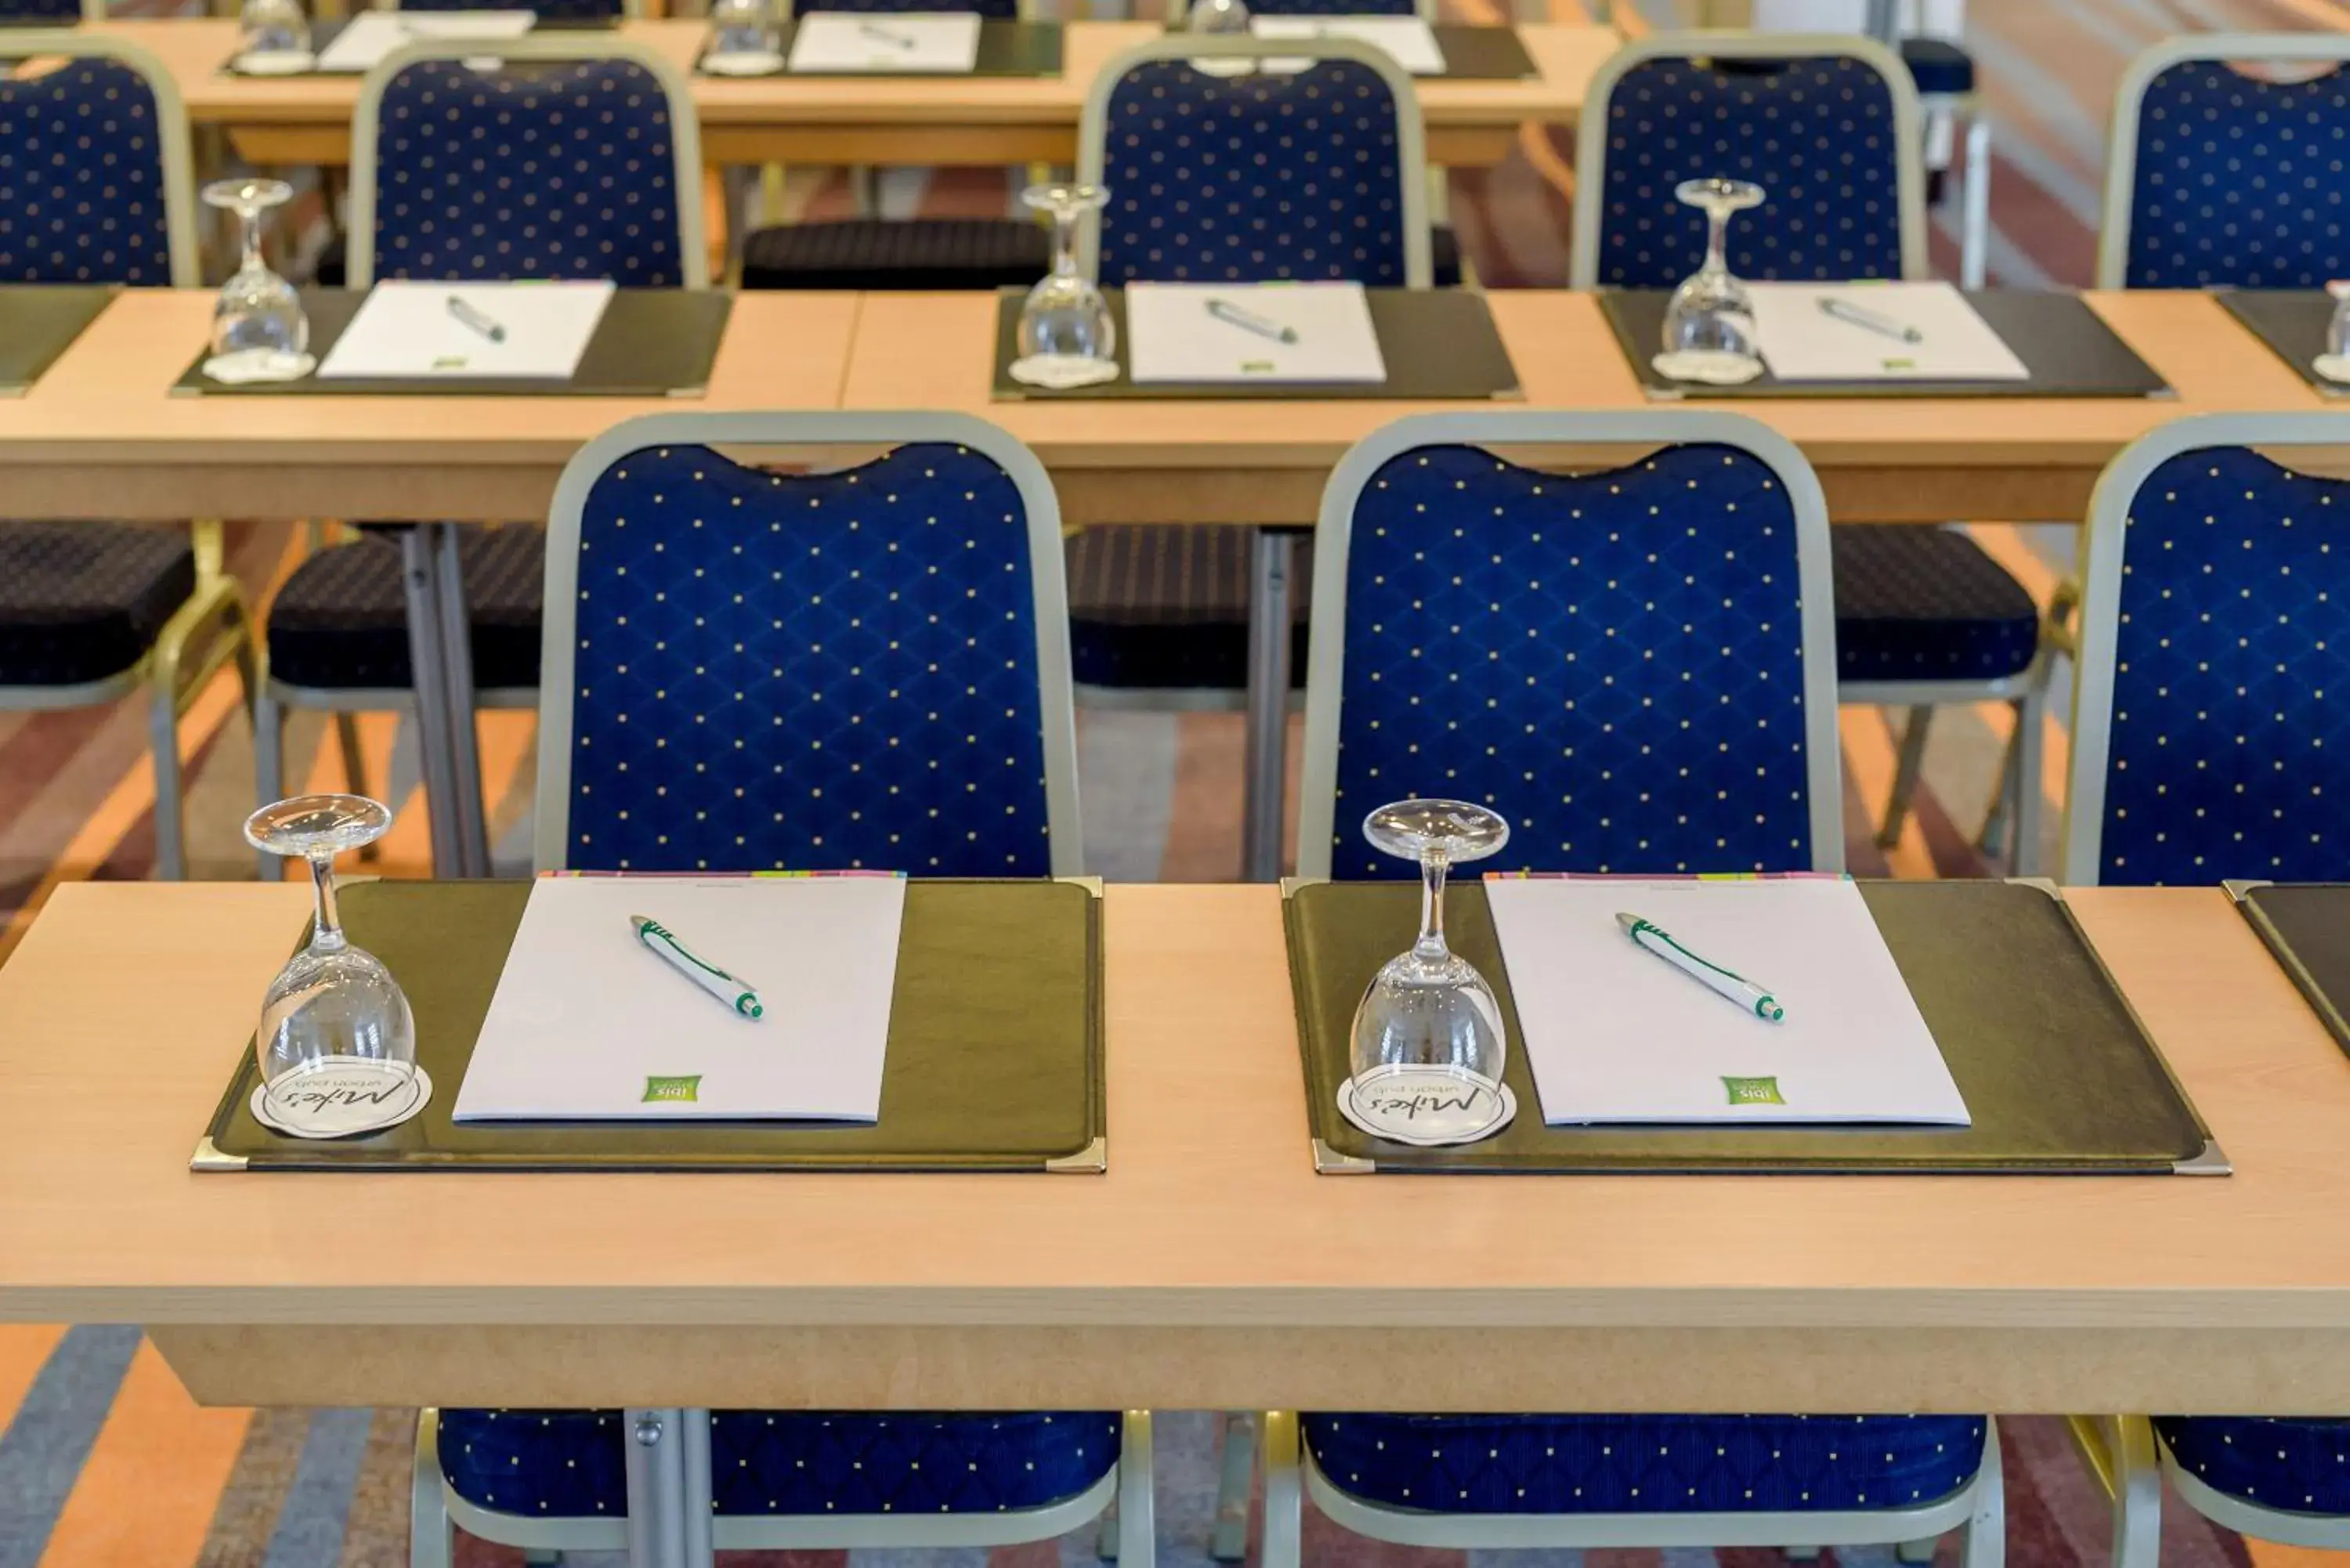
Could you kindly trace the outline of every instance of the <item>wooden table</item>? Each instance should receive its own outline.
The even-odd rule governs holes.
[[[1319,1178],[1311,1171],[1276,891],[1269,887],[1112,887],[1107,895],[1109,1170],[1107,1176],[191,1175],[185,1164],[306,911],[296,886],[67,884],[0,976],[0,1319],[138,1322],[204,1404],[764,1405],[799,1407],[1348,1407],[1596,1410],[2338,1411],[2350,1406],[2350,1064],[2218,890],[2089,890],[2073,896],[2086,927],[2237,1167],[2233,1178]],[[1464,1354],[1419,1355],[1437,1330]]]
[[[1162,32],[1157,22],[1078,22],[1066,27],[1064,71],[1060,77],[692,80],[706,160],[720,166],[782,162],[983,165],[1027,162],[1075,163],[1077,117],[1087,86],[1110,57]],[[261,79],[229,75],[221,68],[237,47],[234,19],[120,20],[103,26],[150,48],[168,65],[195,124],[225,127],[242,157],[264,166],[347,163],[359,78],[351,75]],[[1432,164],[1459,167],[1492,166],[1506,157],[1524,122],[1574,123],[1593,73],[1621,40],[1611,27],[1529,22],[1519,32],[1541,75],[1525,81],[1428,80],[1418,85]],[[706,29],[700,19],[625,21],[620,31],[691,71]]]

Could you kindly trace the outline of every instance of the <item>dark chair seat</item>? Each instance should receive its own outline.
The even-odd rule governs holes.
[[[754,231],[743,243],[742,286],[746,289],[858,290],[990,290],[1032,285],[1050,265],[1050,233],[1037,223],[1017,218],[889,220],[860,218],[787,224]],[[1431,233],[1432,279],[1437,286],[1455,286],[1461,281],[1459,245],[1453,230],[1439,227]]]
[[[75,686],[120,675],[140,663],[170,618],[194,592],[197,574],[192,544],[185,528],[149,528],[122,524],[0,522],[0,686]]]
[[[2350,1420],[2330,1418],[2211,1417],[2157,1417],[2152,1423],[2181,1469],[2218,1491],[2265,1508],[2293,1512],[2334,1515],[2350,1514]]]
[[[356,542],[319,550],[291,573],[268,609],[266,637],[272,679],[295,686],[337,690],[401,689],[412,686],[401,551],[398,537],[371,532]],[[461,549],[471,623],[474,684],[478,690],[533,688],[538,680],[543,597],[544,535],[536,526],[465,529]]]
[[[984,1513],[1041,1507],[1081,1494],[1108,1474],[1120,1454],[1120,1417],[1114,1412],[962,1414],[723,1411],[712,1415],[712,1495],[720,1514]],[[626,1515],[623,1413],[616,1410],[450,1410],[441,1412],[438,1448],[442,1469],[457,1494],[478,1506],[511,1514],[567,1518]]]
[[[1235,526],[1146,525],[1088,528],[1070,539],[1067,555],[1073,673],[1078,686],[1123,690],[1243,691],[1246,687],[1251,529]],[[1302,688],[1305,681],[1311,538],[1300,545],[1293,584],[1292,684]]]
[[[1533,1514],[1821,1511],[1919,1507],[1945,1499],[1969,1484],[1981,1465],[1986,1428],[1981,1417],[1883,1416],[1452,1416],[1308,1413],[1301,1417],[1305,1438],[1324,1476],[1357,1498],[1388,1507],[1445,1512]]]
[[[1921,96],[1966,96],[1975,89],[1975,64],[1965,47],[1949,39],[1921,36],[1902,39],[1898,52],[1918,91]]]
[[[2019,673],[2031,664],[2038,643],[2038,609],[2027,590],[1963,531],[1910,524],[1841,524],[1832,527],[1838,677],[1841,681],[1991,680]]]

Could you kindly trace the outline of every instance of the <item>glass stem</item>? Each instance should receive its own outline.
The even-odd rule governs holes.
[[[310,946],[315,950],[339,951],[348,944],[339,922],[331,855],[309,857],[308,864],[313,876],[315,898],[314,934]]]
[[[1054,272],[1057,276],[1073,277],[1077,275],[1076,241],[1077,213],[1070,208],[1061,208],[1054,212]]]
[[[1413,950],[1415,956],[1424,961],[1440,961],[1450,957],[1443,929],[1443,897],[1449,867],[1447,857],[1440,854],[1425,854],[1420,861],[1423,877],[1420,933]]]
[[[1715,274],[1726,273],[1726,237],[1730,213],[1726,209],[1715,208],[1708,212],[1709,226],[1708,250],[1705,265],[1706,271]]]
[[[262,230],[260,211],[250,208],[239,210],[241,227],[242,270],[248,272],[265,270],[265,264],[262,253]]]

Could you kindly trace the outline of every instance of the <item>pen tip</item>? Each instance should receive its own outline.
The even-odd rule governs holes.
[[[1638,923],[1638,917],[1626,912],[1617,912],[1616,918],[1620,925],[1628,931],[1634,929]]]

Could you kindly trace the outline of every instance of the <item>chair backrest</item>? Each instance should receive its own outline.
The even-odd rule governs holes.
[[[0,284],[99,284],[189,287],[200,283],[187,121],[182,99],[167,68],[145,48],[109,35],[61,29],[0,28],[0,62],[61,59],[56,68],[0,78]]]
[[[1919,113],[1914,84],[1898,57],[1882,45],[1856,35],[1659,34],[1631,42],[1602,65],[1588,91],[1580,127],[1570,277],[1573,287],[1671,288],[1700,266],[1706,248],[1706,220],[1674,196],[1683,181],[1718,176],[1752,181],[1765,189],[1767,201],[1733,221],[1728,260],[1734,274],[1754,281],[1833,281],[1929,275]]]
[[[1247,36],[1171,34],[1130,49],[1107,63],[1088,90],[1079,129],[1080,179],[1109,186],[1108,208],[1089,217],[1081,237],[1081,265],[1105,284],[1169,282],[1353,281],[1374,286],[1427,287],[1430,275],[1422,121],[1409,77],[1387,53],[1352,39],[1261,40]],[[1266,69],[1263,62],[1311,61],[1302,69]]]
[[[67,27],[82,21],[104,21],[107,17],[107,0],[5,0],[0,6],[0,16],[15,25],[23,26],[36,21],[51,21]]]
[[[538,867],[657,870],[877,867],[928,876],[1079,875],[1082,868],[1060,518],[1045,471],[1020,442],[983,420],[946,413],[676,413],[630,420],[588,444],[566,467],[549,516],[536,832]],[[830,472],[770,472],[719,454],[721,446],[889,448],[887,454]]]
[[[378,277],[463,280],[608,278],[625,286],[707,286],[698,124],[683,74],[652,50],[607,33],[547,33],[509,40],[424,39],[394,51],[367,74],[353,120],[348,286],[365,289]],[[503,63],[488,71],[465,63],[487,55]]]
[[[2350,880],[2350,840],[2336,815],[2350,797],[2350,729],[2338,722],[2350,699],[2350,483],[2295,472],[2263,454],[2278,450],[2350,447],[2350,412],[2208,416],[2175,421],[2131,444],[2107,469],[2092,498],[2086,537],[2062,874],[2070,883],[2212,883],[2230,878]]]
[[[2117,88],[2109,145],[2096,273],[2098,287],[2319,287],[2350,271],[2350,197],[2345,197],[2343,171],[2350,146],[2350,33],[2187,36],[2167,39],[2135,57]],[[2298,79],[2263,79],[2232,67],[2238,65],[2282,66]],[[2311,77],[2300,66],[2325,67]]]
[[[1829,544],[1825,503],[1814,475],[1791,443],[1753,420],[1731,414],[1669,410],[1625,413],[1501,410],[1410,416],[1375,431],[1343,458],[1326,490],[1316,536],[1298,874],[1351,878],[1411,875],[1411,867],[1367,846],[1357,828],[1368,811],[1393,799],[1438,795],[1487,803],[1511,820],[1514,833],[1495,868],[1656,874],[1843,868]],[[1499,445],[1660,448],[1624,467],[1565,476],[1518,465],[1487,450]]]

